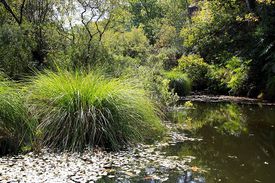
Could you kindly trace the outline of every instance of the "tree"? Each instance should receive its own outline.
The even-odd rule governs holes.
[[[132,15],[132,22],[133,26],[137,27],[142,26],[146,35],[149,40],[151,44],[154,44],[156,40],[156,35],[158,31],[161,18],[163,18],[163,10],[161,6],[159,4],[157,0],[129,0],[129,11]]]

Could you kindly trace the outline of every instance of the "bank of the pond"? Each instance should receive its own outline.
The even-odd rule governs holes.
[[[49,150],[44,150],[39,154],[29,153],[24,155],[12,156],[7,156],[0,158],[0,182],[6,183],[11,182],[36,182],[94,182],[133,182],[138,181],[149,182],[147,181],[163,182],[171,179],[171,174],[177,175],[177,180],[173,180],[172,182],[183,180],[183,181],[188,180],[188,182],[195,181],[200,183],[204,183],[204,178],[192,174],[192,167],[190,163],[195,157],[191,156],[181,157],[170,155],[168,157],[163,149],[168,146],[172,146],[180,142],[189,141],[196,141],[196,139],[186,137],[185,134],[171,131],[165,142],[157,143],[150,145],[144,145],[140,144],[133,148],[129,148],[118,152],[108,152],[100,150],[87,150],[82,153],[61,152],[61,153],[52,152]],[[195,172],[204,171],[196,168]]]
[[[200,95],[193,94],[195,95],[190,95],[182,97],[180,97],[180,101],[183,102],[187,101],[196,102],[214,103],[231,102],[239,104],[255,104],[262,105],[275,106],[275,102],[266,100],[252,98],[236,96],[220,95]]]

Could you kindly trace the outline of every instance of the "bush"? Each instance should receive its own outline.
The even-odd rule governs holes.
[[[227,61],[226,67],[229,71],[230,72],[229,77],[229,79],[227,83],[227,87],[231,90],[229,92],[232,94],[241,94],[242,92],[247,90],[247,89],[243,87],[248,86],[244,83],[247,81],[248,77],[248,69],[249,69],[248,65],[250,62],[250,60],[242,60],[241,58],[233,56],[230,60]]]
[[[185,96],[189,94],[191,90],[191,83],[189,79],[186,74],[183,73],[179,71],[170,71],[165,73],[166,77],[170,80],[169,85],[170,90],[173,90],[177,95],[181,96]]]
[[[151,138],[159,135],[163,132],[163,128],[157,115],[158,109],[149,99],[145,91],[137,87],[134,87],[130,81],[118,79],[107,79],[97,72],[92,72],[88,74],[77,72],[60,71],[56,73],[48,71],[46,74],[38,74],[36,78],[32,79],[29,89],[29,95],[28,100],[32,113],[37,116],[40,122],[38,129],[43,133],[43,141],[45,145],[63,150],[82,150],[86,147],[92,147],[97,146],[110,148],[116,150],[129,143],[141,140],[145,137]]]
[[[0,85],[0,155],[11,153],[15,153],[19,151],[24,147],[30,144],[32,139],[33,125],[34,125],[33,121],[29,118],[27,110],[24,105],[21,96],[16,92],[12,86],[11,82],[8,81],[1,78]]]
[[[163,64],[163,68],[166,70],[170,70],[173,69],[173,68],[178,66],[178,58],[180,58],[181,54],[175,47],[171,48],[163,48],[159,49],[159,52],[157,56],[160,58]]]
[[[266,90],[266,98],[269,99],[273,99],[274,101],[275,97],[275,76],[271,77],[268,79]]]
[[[104,45],[112,55],[120,55],[125,57],[129,57],[138,59],[141,61],[145,61],[146,56],[149,54],[150,48],[149,42],[141,28],[134,28],[130,31],[127,31],[122,33],[120,32],[107,31],[104,36],[103,39],[103,43]]]
[[[206,63],[204,62],[203,58],[202,58],[198,55],[192,54],[194,55],[183,56],[178,60],[179,64],[178,68],[185,73],[186,73],[191,80],[192,82],[192,87],[195,91],[196,90],[206,89],[208,85],[209,81],[208,82],[209,78],[207,76],[208,72],[210,72],[210,66]]]
[[[178,96],[171,91],[169,89],[169,80],[165,77],[163,73],[163,69],[161,63],[158,62],[158,63],[150,65],[140,66],[136,68],[129,72],[127,77],[132,78],[134,78],[142,83],[143,88],[148,92],[150,93],[151,98],[159,104],[162,108],[162,110],[166,110],[166,107],[173,105],[177,102],[178,98]]]
[[[209,85],[208,90],[211,91],[211,94],[219,94],[228,95],[229,87],[228,89],[227,82],[229,81],[230,77],[230,72],[224,67],[220,67],[213,65],[211,65],[211,69],[207,76],[209,79]]]

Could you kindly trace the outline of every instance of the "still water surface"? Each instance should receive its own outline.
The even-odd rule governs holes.
[[[187,102],[172,112],[171,117],[174,126],[189,137],[200,139],[193,141],[189,140],[167,146],[161,150],[169,156],[178,156],[181,158],[188,156],[193,156],[196,158],[190,162],[190,167],[193,167],[193,171],[183,172],[169,172],[169,179],[164,182],[191,183],[214,183],[218,182],[227,183],[255,183],[259,182],[266,183],[275,183],[275,106],[247,105],[243,105],[231,103],[193,103]],[[144,175],[127,181],[121,182],[152,182],[150,183],[161,182],[158,180],[145,180],[146,169]],[[106,183],[109,180],[105,179]]]
[[[249,183],[256,182],[271,183],[275,182],[275,107],[270,106],[248,105],[240,105],[228,103],[194,103],[194,105],[178,111],[174,114],[177,123],[182,124],[185,133],[192,137],[201,138],[203,141],[196,141],[192,142],[188,141],[171,146],[164,150],[170,155],[177,155],[181,157],[188,155],[196,156],[196,159],[191,163],[195,166],[205,169],[207,172],[203,174],[208,183],[220,182],[229,183]]]

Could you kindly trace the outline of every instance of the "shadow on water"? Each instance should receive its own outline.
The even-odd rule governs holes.
[[[270,106],[244,105],[240,105],[228,103],[193,103],[182,109],[172,113],[173,119],[181,129],[191,137],[202,138],[202,141],[188,141],[167,147],[165,150],[169,155],[177,155],[183,157],[189,155],[197,157],[191,162],[195,166],[201,167],[208,171],[205,174],[206,182],[223,182],[242,183],[261,182],[268,183],[274,182],[275,178],[275,108]]]

